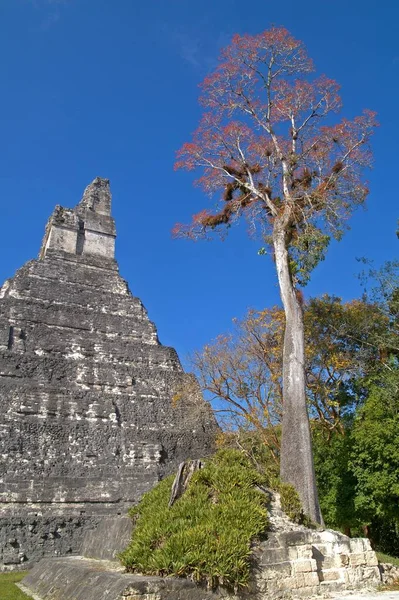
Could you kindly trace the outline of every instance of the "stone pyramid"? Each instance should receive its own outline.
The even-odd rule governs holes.
[[[211,452],[217,427],[209,405],[203,400],[196,381],[184,373],[175,350],[160,344],[156,330],[140,300],[131,294],[127,284],[121,277],[114,257],[115,227],[111,212],[109,180],[97,178],[87,187],[79,204],[73,210],[57,206],[48,222],[39,258],[26,263],[0,290],[0,563],[9,568],[29,563],[44,555],[61,555],[78,552],[83,533],[97,524],[103,515],[123,513],[163,476],[175,469],[179,462],[187,458],[199,458]]]

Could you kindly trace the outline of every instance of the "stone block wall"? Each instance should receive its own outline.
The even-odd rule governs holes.
[[[307,597],[328,592],[378,586],[381,581],[377,558],[367,539],[351,539],[333,530],[316,531],[304,529],[271,534],[268,540],[257,547],[254,554],[255,574],[251,589],[259,600],[265,600],[271,598],[283,598],[291,595]]]
[[[0,517],[0,571],[19,570],[25,570],[29,568],[44,556],[67,556],[79,553],[85,533],[96,528],[102,517],[88,516],[76,514],[76,509],[64,507],[63,514],[54,514],[54,511],[47,509],[43,515],[39,508],[37,514],[32,514],[28,507],[22,506],[19,511],[14,509],[16,516]]]
[[[118,567],[107,561],[94,561],[80,557],[54,559],[44,559],[22,580],[22,589],[29,594],[34,593],[44,600],[75,600],[79,598],[86,600],[218,600],[219,596],[197,586],[193,581],[186,579],[169,578],[123,574]]]

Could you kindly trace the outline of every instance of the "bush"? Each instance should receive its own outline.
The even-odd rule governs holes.
[[[219,448],[240,449],[248,458],[255,469],[261,473],[268,488],[279,493],[281,498],[281,506],[286,515],[293,521],[309,527],[314,527],[314,523],[312,523],[308,516],[304,514],[301,501],[299,495],[293,486],[287,483],[281,482],[279,475],[279,465],[272,459],[270,450],[263,441],[259,431],[250,431],[238,430],[234,432],[224,432],[220,434],[217,440],[217,444]]]
[[[172,506],[168,508],[173,476],[166,479],[145,495],[139,505],[131,509],[130,514],[135,522],[133,537],[129,547],[119,556],[127,570],[156,575],[172,575],[180,577],[189,577],[198,582],[206,582],[212,588],[222,585],[236,590],[248,584],[250,571],[251,542],[264,537],[268,524],[266,505],[267,496],[254,486],[264,484],[263,477],[256,471],[244,454],[236,450],[222,449],[207,461],[204,468],[194,473],[187,490]]]
[[[291,484],[284,483],[280,483],[278,487],[278,492],[280,493],[281,505],[282,509],[289,518],[294,521],[298,523],[302,521],[303,517],[303,511],[301,501],[297,491]]]
[[[265,443],[262,434],[257,430],[250,430],[239,429],[233,432],[221,432],[216,439],[217,448],[229,448],[241,451],[248,457],[254,467],[266,477],[268,483],[268,487],[273,487],[275,483],[279,478],[279,463],[274,460],[270,449]],[[276,435],[280,438],[280,428],[275,426]],[[267,435],[267,428],[264,428],[264,435]]]

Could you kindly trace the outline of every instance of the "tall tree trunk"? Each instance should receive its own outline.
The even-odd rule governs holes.
[[[315,523],[323,523],[318,500],[313,459],[310,429],[306,400],[305,373],[304,328],[302,307],[297,297],[291,276],[284,224],[275,223],[273,235],[273,241],[280,292],[286,318],[283,353],[283,411],[280,474],[282,481],[292,484],[298,492],[301,499],[304,511]]]

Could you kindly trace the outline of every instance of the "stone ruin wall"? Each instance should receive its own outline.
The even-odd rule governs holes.
[[[55,586],[64,600],[75,600],[78,595],[86,600],[195,600],[265,600],[327,597],[340,592],[359,589],[374,589],[381,581],[377,558],[367,539],[353,539],[332,530],[310,530],[292,523],[285,519],[284,527],[280,521],[278,533],[271,531],[267,540],[254,545],[252,555],[252,578],[249,587],[233,593],[221,588],[211,591],[199,586],[189,578],[164,577],[124,573],[119,564],[110,562],[115,559],[115,553],[125,546],[131,534],[132,524],[127,517],[105,519],[100,527],[87,534],[82,549],[83,557],[67,557],[40,561],[23,580],[23,589],[29,593],[34,593],[45,600],[52,600]]]
[[[288,531],[270,535],[267,541],[261,544],[255,549],[254,558],[256,565],[250,593],[243,598],[256,598],[260,600],[267,600],[271,598],[312,597],[345,590],[372,589],[382,582],[376,554],[372,549],[368,539],[359,538],[351,539],[341,533],[330,530],[312,530],[304,529],[296,531]]]
[[[217,426],[210,408],[203,400],[196,382],[184,373],[175,350],[160,344],[155,327],[140,300],[131,294],[126,282],[120,277],[114,256],[115,226],[111,214],[111,198],[108,181],[97,178],[86,190],[82,199],[75,209],[56,208],[48,223],[39,259],[28,262],[0,289],[0,569],[23,567],[45,555],[52,556],[78,553],[84,533],[98,523],[104,515],[122,514],[162,477],[173,470],[182,459],[202,457],[211,451]],[[188,382],[191,391],[174,403],[173,396]]]

